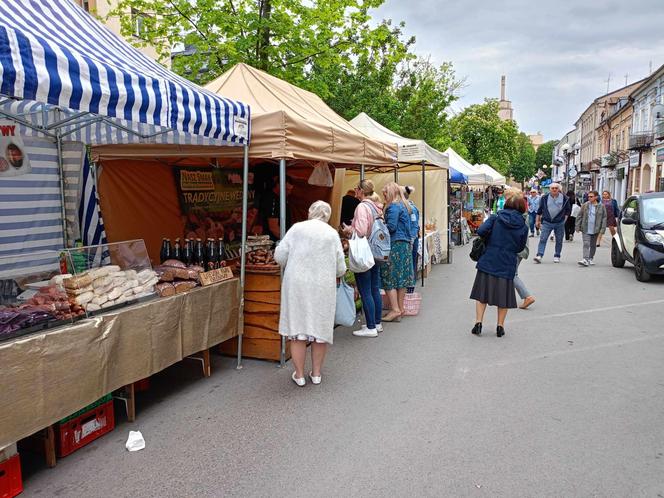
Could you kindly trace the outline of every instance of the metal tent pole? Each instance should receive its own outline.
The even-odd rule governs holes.
[[[247,230],[248,196],[249,157],[249,147],[245,143],[243,158],[243,179],[242,214],[241,262],[240,273],[241,307],[242,313],[244,308],[244,294],[246,274],[246,252]],[[237,363],[237,369],[242,369],[243,327],[239,330],[238,340]]]
[[[398,165],[396,165],[394,171],[394,180],[397,184],[399,180]]]
[[[422,224],[422,259],[421,282],[421,286],[424,287],[425,273],[425,261],[424,257],[425,253],[425,241],[426,231],[425,227],[426,221],[426,191],[425,168],[425,163],[426,162],[422,161],[422,172],[422,214],[421,218]]]
[[[450,172],[448,167],[447,174],[447,211],[448,217],[447,215],[448,220],[447,233],[447,264],[451,263],[450,262],[450,253],[451,225],[451,195],[450,176]]]
[[[360,179],[362,182],[365,178],[365,165],[361,164],[363,165],[360,165]]]
[[[63,155],[62,139],[58,130],[55,133],[55,138],[57,150],[57,156],[59,175],[59,183],[61,207],[63,238],[63,244],[65,248],[69,246],[66,215],[65,196],[65,177]]]
[[[286,232],[286,159],[282,158],[279,162],[280,208],[280,240],[283,240]],[[280,367],[285,367],[286,345],[286,340],[285,336],[281,336]],[[283,277],[283,267],[282,269],[282,279]]]

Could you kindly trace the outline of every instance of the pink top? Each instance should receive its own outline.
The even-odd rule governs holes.
[[[364,199],[355,209],[354,216],[351,226],[356,234],[361,237],[368,237],[371,233],[374,220],[374,211],[370,206],[370,205],[374,206],[379,216],[383,213],[381,204],[377,204],[368,199]]]

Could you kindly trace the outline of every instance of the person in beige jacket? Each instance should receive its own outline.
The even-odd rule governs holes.
[[[607,213],[605,207],[599,200],[599,193],[595,191],[588,192],[588,201],[584,203],[576,220],[576,231],[582,233],[583,245],[583,255],[582,259],[578,261],[578,265],[586,267],[594,265],[593,259],[596,251],[598,235],[606,229],[607,219]]]

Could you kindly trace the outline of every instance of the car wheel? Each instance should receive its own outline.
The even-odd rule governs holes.
[[[623,268],[625,264],[625,259],[616,241],[613,239],[611,250],[611,262],[613,267],[618,268]]]
[[[634,259],[635,275],[636,279],[640,282],[646,282],[650,280],[651,276],[645,269],[644,264],[642,257],[638,251],[635,251]]]

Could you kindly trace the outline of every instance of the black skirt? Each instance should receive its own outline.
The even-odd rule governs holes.
[[[470,298],[486,304],[503,308],[517,308],[517,302],[513,280],[493,276],[478,270],[475,279]]]

